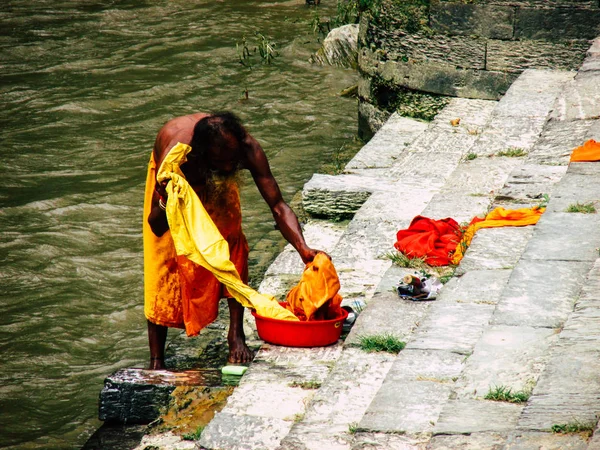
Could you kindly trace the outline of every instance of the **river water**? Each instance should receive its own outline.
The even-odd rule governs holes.
[[[356,134],[356,101],[339,97],[337,93],[357,81],[352,70],[315,67],[306,61],[318,45],[309,24],[315,13],[300,0],[280,2],[193,0],[4,0],[0,5],[0,163],[2,180],[0,184],[0,447],[54,449],[79,448],[101,423],[97,419],[97,398],[105,376],[122,367],[145,366],[148,356],[143,301],[141,221],[145,169],[157,130],[169,118],[198,111],[234,110],[264,147],[285,197],[289,201],[315,171]],[[252,275],[255,282],[283,245],[267,207],[250,181],[242,189],[245,230],[251,246]],[[235,46],[246,35],[251,43],[257,30],[276,42],[280,54],[271,65],[256,64],[252,70],[239,64]],[[321,17],[333,12],[335,4],[321,4]],[[250,99],[242,99],[247,87]]]

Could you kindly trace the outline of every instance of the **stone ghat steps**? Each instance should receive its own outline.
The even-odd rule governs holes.
[[[203,432],[199,445],[213,449],[380,449],[528,448],[600,448],[597,435],[588,441],[579,434],[561,435],[547,432],[554,423],[590,422],[600,410],[599,357],[598,249],[600,240],[597,215],[565,214],[564,207],[574,201],[586,202],[600,199],[595,163],[567,164],[571,149],[590,138],[600,139],[600,101],[592,104],[587,99],[598,98],[598,86],[591,94],[565,98],[565,94],[581,88],[581,78],[600,74],[591,70],[582,73],[529,70],[523,73],[500,102],[456,99],[428,126],[394,115],[336,178],[317,174],[305,187],[305,208],[315,215],[355,215],[347,225],[314,220],[304,230],[309,243],[330,253],[338,270],[345,300],[368,303],[345,342],[321,349],[295,349],[264,345],[228,403]],[[536,227],[487,229],[479,231],[453,278],[433,303],[402,302],[391,289],[409,269],[397,268],[381,255],[392,248],[396,230],[406,227],[417,213],[434,218],[452,217],[464,222],[494,206],[517,207],[539,204],[541,194],[551,194],[548,209]],[[261,291],[283,294],[297,280],[303,265],[291,249],[286,249],[267,272]],[[359,335],[390,332],[408,342],[400,354],[364,353],[356,347]],[[519,404],[483,400],[491,385],[532,392],[528,402]],[[497,156],[497,152],[519,147],[528,154],[520,159]],[[592,46],[585,67],[593,67],[600,54]],[[555,98],[563,111],[556,116]],[[585,108],[579,107],[577,98],[587,101]]]

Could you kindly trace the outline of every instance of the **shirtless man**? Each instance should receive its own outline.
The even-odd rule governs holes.
[[[259,191],[269,206],[278,227],[285,239],[293,245],[305,264],[313,260],[318,251],[307,247],[297,217],[282,197],[279,187],[271,172],[265,153],[258,142],[248,134],[236,116],[230,113],[209,114],[197,113],[169,120],[158,132],[149,168],[146,189],[144,236],[145,274],[145,314],[147,318],[150,353],[150,369],[164,369],[164,351],[168,327],[185,328],[188,335],[195,335],[204,326],[216,318],[219,297],[226,296],[230,313],[230,325],[228,334],[229,362],[242,363],[252,361],[252,351],[247,347],[243,330],[243,308],[217,281],[212,274],[183,257],[175,255],[165,211],[166,191],[156,180],[156,172],[168,152],[178,143],[190,145],[192,149],[181,169],[229,245],[231,257],[243,281],[247,283],[247,267],[248,247],[241,229],[241,216],[237,185],[233,179],[239,169],[249,170]],[[190,305],[200,305],[195,311],[195,323],[184,320],[181,300],[185,295]]]

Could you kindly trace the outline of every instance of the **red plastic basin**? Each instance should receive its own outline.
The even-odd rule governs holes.
[[[278,345],[292,347],[318,347],[330,345],[336,342],[340,337],[342,330],[344,321],[348,315],[347,310],[342,310],[342,316],[332,320],[314,321],[288,321],[264,317],[259,315],[252,311],[252,315],[255,317],[258,334],[261,339],[266,342]],[[281,306],[286,307],[288,302],[280,302]]]

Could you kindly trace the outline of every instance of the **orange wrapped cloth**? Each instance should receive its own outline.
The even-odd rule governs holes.
[[[591,139],[586,142],[582,146],[575,148],[571,154],[570,162],[591,162],[600,160],[600,143],[599,143],[592,139]]]
[[[329,257],[323,253],[318,253],[312,262],[307,264],[298,285],[291,289],[286,298],[288,304],[287,309],[293,312],[301,321],[316,320],[326,320],[338,318],[342,315],[341,306],[342,297],[338,294],[340,287],[339,279],[336,271]]]
[[[184,256],[177,256],[170,229],[161,238],[154,235],[147,221],[151,206],[151,201],[155,186],[157,166],[152,155],[149,163],[146,182],[143,225],[144,259],[145,317],[153,323],[169,327],[184,328],[189,336],[197,335],[201,329],[215,320],[218,314],[218,305],[221,297],[232,297],[212,273]],[[221,187],[216,195],[206,195],[206,192],[197,191],[203,205],[229,246],[230,258],[243,282],[247,283],[248,271],[248,244],[240,226],[242,218],[237,184],[232,180],[228,186]]]
[[[410,258],[424,258],[426,263],[432,266],[444,266],[450,264],[450,258],[458,243],[460,242],[462,233],[459,225],[453,218],[448,218],[440,220],[436,220],[417,215],[411,222],[408,229],[398,231],[397,236],[397,242],[393,245],[397,250]]]
[[[484,228],[511,226],[524,226],[536,224],[545,209],[537,207],[508,210],[498,206],[483,218],[475,217],[464,232],[461,242],[456,247],[451,262],[453,264],[458,264],[461,260],[477,230]]]

